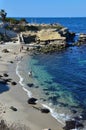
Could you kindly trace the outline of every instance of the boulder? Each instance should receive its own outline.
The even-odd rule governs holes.
[[[65,37],[67,42],[71,42],[74,41],[75,33],[69,31],[68,28],[63,28],[58,32],[62,35],[61,36]]]
[[[82,44],[86,44],[86,34],[80,34],[79,37],[78,41],[78,45]]]
[[[17,83],[13,81],[14,82],[11,82],[12,85],[16,85]]]
[[[12,61],[10,61],[10,63],[15,63]]]
[[[3,49],[2,52],[6,53],[10,53],[9,52],[7,49]]]
[[[18,109],[13,106],[11,106],[10,109],[14,111],[18,111],[16,110]]]
[[[70,120],[66,121],[66,127],[65,125],[64,130],[68,130],[75,129],[76,125],[76,121],[74,120]]]
[[[83,128],[84,127],[83,124],[76,120],[69,120],[67,122],[66,120],[66,125],[63,129],[65,130],[69,130],[77,128]]]
[[[38,99],[31,97],[33,98],[29,98],[28,100],[28,104],[32,104],[35,105],[37,100]]]
[[[45,108],[41,108],[41,112],[44,113],[49,113],[51,111],[49,109]]]
[[[1,78],[4,76],[0,75],[0,79]]]
[[[27,86],[31,88],[32,87],[35,85],[32,83],[28,83]]]
[[[6,73],[3,74],[4,77],[8,77],[8,74]]]
[[[4,83],[5,82],[8,83],[6,82],[11,82],[12,79],[8,78],[10,79],[4,79]]]

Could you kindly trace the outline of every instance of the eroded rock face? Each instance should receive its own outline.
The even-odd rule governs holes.
[[[85,44],[86,44],[86,34],[80,34],[79,36],[78,45]]]
[[[67,42],[73,42],[74,41],[75,33],[73,32],[71,32],[67,29],[69,28],[63,28],[58,32],[62,35],[61,36],[65,37]]]
[[[75,33],[70,32],[68,29],[69,28],[66,28],[62,27],[58,29],[57,26],[57,24],[53,25],[49,25],[45,24],[46,25],[42,25],[41,24],[42,28],[35,32],[34,30],[34,32],[30,31],[32,32],[28,31],[27,33],[23,33],[24,42],[28,44],[29,45],[28,48],[29,51],[36,50],[38,52],[46,53],[58,51],[63,49],[67,47],[67,42],[71,42],[74,41]],[[35,25],[35,26],[40,27],[40,23],[39,25]]]

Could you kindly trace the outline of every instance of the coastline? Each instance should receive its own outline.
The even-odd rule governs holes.
[[[13,43],[15,44],[4,45],[4,48],[9,48],[9,50],[12,51],[7,54],[5,54],[1,52],[0,52],[3,60],[4,60],[2,65],[0,65],[1,71],[0,69],[0,74],[4,75],[3,74],[3,72],[7,72],[9,74],[9,78],[13,79],[12,80],[17,82],[17,84],[18,85],[14,86],[9,83],[9,90],[0,94],[0,97],[1,101],[0,101],[3,105],[5,109],[5,113],[1,114],[2,118],[3,119],[7,121],[7,123],[23,124],[28,127],[28,130],[41,130],[47,128],[51,128],[53,130],[62,130],[62,128],[63,126],[49,114],[44,114],[37,110],[33,108],[33,106],[28,104],[27,102],[28,98],[27,94],[22,88],[19,82],[20,80],[18,76],[17,74],[16,76],[16,64],[18,64],[19,63],[15,61],[15,56],[24,56],[24,53],[19,54],[21,53],[19,51],[20,45],[18,44]],[[12,106],[13,106],[17,108],[17,112],[12,111],[10,108]],[[9,63],[9,61],[13,61],[14,62],[13,64]],[[3,45],[1,45],[1,47],[0,51],[1,51],[3,47]],[[39,107],[40,105],[39,103],[35,106]],[[10,54],[11,52],[11,56]],[[4,67],[3,65],[4,63]],[[15,54],[16,52],[16,55]]]

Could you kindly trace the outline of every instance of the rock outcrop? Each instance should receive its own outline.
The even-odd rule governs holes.
[[[66,130],[70,130],[78,128],[83,128],[84,127],[82,123],[76,120],[69,120],[67,121],[66,122],[66,126],[62,129]]]
[[[63,28],[58,32],[62,35],[61,36],[65,37],[67,42],[73,42],[74,41],[75,33],[69,31],[68,28]]]
[[[79,37],[77,44],[79,45],[84,44],[86,44],[86,34],[80,34]]]
[[[32,30],[25,32],[22,33],[24,40],[25,43],[28,44],[28,49],[29,51],[36,50],[36,51],[45,53],[52,52],[56,51],[61,50],[67,47],[67,42],[71,41],[71,43],[74,39],[75,35],[75,33],[68,32],[70,31],[68,29],[63,27],[56,24],[49,25],[45,24],[44,25],[39,24],[35,25],[37,24],[33,25],[36,26],[38,29],[38,31],[30,31]],[[29,25],[27,26],[32,26],[30,25]]]

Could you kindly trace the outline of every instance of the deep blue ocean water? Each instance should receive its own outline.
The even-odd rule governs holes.
[[[83,46],[75,47],[70,47],[60,52],[58,52],[50,54],[42,54],[36,55],[29,57],[27,55],[26,62],[26,67],[23,71],[23,76],[24,76],[27,78],[23,81],[28,83],[30,79],[28,78],[28,72],[31,70],[33,74],[33,79],[39,87],[35,89],[41,89],[41,91],[39,94],[38,92],[39,98],[43,100],[46,105],[47,103],[50,107],[54,108],[57,113],[65,113],[65,115],[73,114],[73,110],[74,110],[78,111],[75,113],[78,115],[84,114],[82,113],[86,111],[86,45],[81,45]],[[43,23],[59,23],[69,28],[69,30],[70,30],[77,33],[86,33],[86,18],[30,18],[26,19],[30,22]],[[32,90],[32,88],[30,89],[29,87],[29,90]],[[60,111],[59,109],[60,107]]]
[[[58,23],[64,26],[69,28],[70,31],[73,31],[77,33],[86,33],[86,17],[75,18],[77,17],[73,18],[69,17],[70,18],[66,17],[68,18],[35,18],[31,17],[33,18],[29,17],[31,18],[24,18],[28,21],[26,22],[33,23],[37,23],[44,24],[42,23],[47,24],[49,24]],[[17,18],[15,19],[19,19],[21,18]]]

